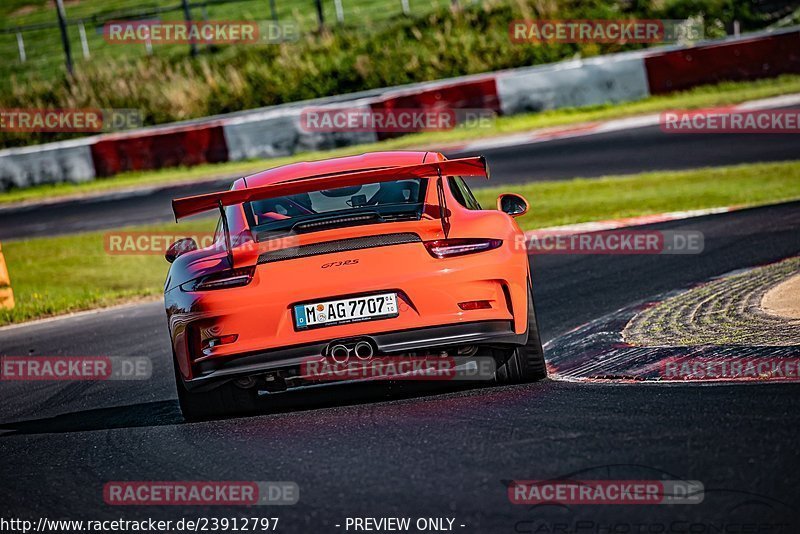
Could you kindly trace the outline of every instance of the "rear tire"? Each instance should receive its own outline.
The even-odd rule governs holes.
[[[237,386],[232,382],[227,382],[209,391],[190,391],[186,387],[174,359],[173,358],[176,384],[181,412],[187,421],[196,421],[229,416],[246,414],[255,412],[257,408],[257,389],[244,389]]]
[[[532,290],[528,291],[528,338],[525,344],[503,352],[505,358],[500,358],[495,376],[497,382],[501,384],[515,384],[538,381],[547,377],[547,370],[536,317]]]

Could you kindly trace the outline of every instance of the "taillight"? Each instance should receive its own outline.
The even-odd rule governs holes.
[[[183,291],[203,291],[223,289],[245,286],[251,282],[255,271],[255,266],[229,270],[205,276],[186,282],[180,286]]]
[[[444,258],[465,255],[490,250],[497,248],[502,244],[502,240],[494,239],[446,239],[425,242],[425,247],[432,256],[438,258]]]

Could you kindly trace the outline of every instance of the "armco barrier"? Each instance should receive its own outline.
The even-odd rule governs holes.
[[[645,59],[645,65],[651,94],[662,94],[706,84],[711,84],[726,80],[748,80],[771,77],[788,73],[800,73],[800,32],[796,31],[703,45],[696,48],[682,49],[648,55]]]
[[[307,132],[300,128],[300,113],[305,106],[366,106],[374,110],[413,108],[486,109],[508,115],[523,112],[628,101],[724,80],[743,80],[800,72],[800,28],[794,27],[774,32],[702,43],[690,48],[674,46],[464,77],[336,96],[117,134],[105,134],[78,140],[13,149],[0,150],[0,189],[66,181],[92,180],[125,171],[290,155],[295,153],[371,142],[400,134],[361,132]]]
[[[623,102],[645,98],[649,95],[644,62],[640,53],[563,62],[555,64],[513,70],[497,73],[497,89],[503,115],[549,110],[567,107],[574,107]]]
[[[205,163],[215,163],[228,161],[228,152],[221,121],[211,123],[204,123],[185,126],[147,130],[102,136],[91,148],[96,176],[103,177],[126,171],[153,169],[176,166],[189,166]]]
[[[400,109],[412,109],[427,110],[440,108],[451,109],[486,109],[500,113],[500,102],[494,75],[487,76],[460,81],[456,83],[438,83],[425,87],[387,92],[380,98],[370,104],[373,111]],[[384,139],[398,136],[403,134],[382,132],[377,134],[379,139]]]
[[[70,182],[90,181],[96,177],[90,148],[94,138],[86,138],[5,150],[0,158],[0,192],[12,188],[24,188],[36,185]]]

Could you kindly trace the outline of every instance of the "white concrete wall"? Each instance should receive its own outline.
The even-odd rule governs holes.
[[[90,147],[95,138],[88,138],[19,148],[0,150],[0,191],[13,187],[23,188],[41,184],[52,184],[64,182],[78,182],[94,180],[95,174]]]
[[[509,115],[562,108],[624,102],[645,98],[649,95],[647,79],[643,58],[639,53],[571,61],[501,72],[497,74],[497,87],[503,115]]]
[[[303,129],[300,123],[301,114],[305,106],[292,105],[234,118],[225,122],[223,130],[227,145],[230,160],[235,161],[258,158],[267,158],[292,155],[299,152],[319,150],[375,142],[377,138],[374,132],[310,132]],[[317,109],[355,108],[369,111],[368,102],[362,100],[353,103],[318,106],[308,106]]]

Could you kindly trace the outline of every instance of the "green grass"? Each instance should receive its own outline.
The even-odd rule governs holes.
[[[513,191],[525,196],[531,204],[530,212],[518,220],[523,230],[600,220],[667,212],[725,206],[749,206],[800,198],[800,161],[782,163],[751,164],[684,171],[654,172],[622,177],[614,176],[595,179],[576,179],[568,181],[541,182],[513,187]],[[475,190],[476,196],[484,207],[494,206],[497,195],[508,191],[508,187]]]
[[[162,255],[109,255],[104,250],[104,231],[67,236],[3,243],[2,247],[11,279],[16,305],[13,310],[0,310],[0,324],[25,321],[30,319],[107,306],[157,295],[163,290],[168,264]],[[157,225],[135,228],[136,231],[184,231],[188,233],[213,230],[212,221],[207,220],[179,225]]]
[[[106,61],[133,60],[146,57],[147,52],[144,45],[114,46],[106,42],[103,36],[101,21],[110,17],[117,19],[120,15],[147,11],[157,8],[178,8],[158,15],[161,21],[182,21],[184,16],[178,0],[82,0],[78,2],[65,1],[65,10],[69,22],[68,35],[76,69],[82,69],[94,63]],[[6,60],[0,68],[2,74],[24,76],[35,71],[54,77],[64,72],[64,55],[59,28],[54,27],[23,32],[27,60],[24,64],[20,61],[16,33],[0,34],[0,53]],[[1,27],[6,28],[39,24],[51,24],[58,21],[53,2],[42,0],[4,0],[0,5]],[[270,20],[272,16],[268,0],[239,0],[223,4],[210,5],[205,9],[191,9],[193,20],[237,20],[260,21]],[[382,23],[402,15],[401,0],[344,0],[345,25],[359,21],[366,24]],[[277,0],[275,4],[278,20],[295,22],[303,32],[308,32],[317,28],[317,13],[313,0]],[[153,55],[160,57],[182,58],[188,55],[189,45],[163,44],[154,46]],[[418,15],[449,5],[449,0],[409,0],[413,15]],[[333,1],[324,1],[326,23],[337,24]],[[82,20],[86,34],[90,57],[84,59],[78,24]]]
[[[728,82],[717,85],[699,87],[688,91],[621,104],[557,110],[498,118],[487,128],[460,128],[447,132],[430,132],[410,135],[378,143],[361,145],[322,152],[307,152],[288,157],[198,166],[189,168],[179,167],[153,171],[125,173],[113,177],[77,184],[43,185],[0,193],[0,204],[25,201],[33,201],[51,197],[107,191],[131,187],[242,175],[277,166],[300,161],[306,161],[357,154],[372,151],[416,148],[433,149],[446,144],[544,128],[639,115],[672,109],[693,109],[734,104],[750,100],[800,92],[800,75],[786,75],[775,79],[746,82]]]
[[[513,189],[527,198],[532,206],[530,213],[518,220],[525,230],[564,224],[673,211],[733,205],[754,205],[800,198],[800,161],[784,163],[757,164],[674,172],[646,173],[632,176],[536,183],[518,186]],[[17,303],[13,310],[0,310],[0,324],[25,321],[34,318],[105,306],[121,302],[156,296],[161,293],[168,266],[162,256],[114,256],[104,253],[104,231],[71,236],[36,239],[5,243],[3,247]],[[211,219],[188,223],[139,227],[134,230],[190,233],[213,230]],[[478,189],[475,194],[485,207],[494,207],[496,196],[509,188]]]

